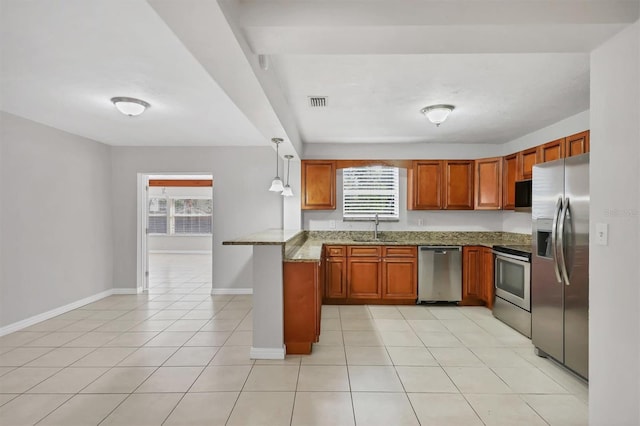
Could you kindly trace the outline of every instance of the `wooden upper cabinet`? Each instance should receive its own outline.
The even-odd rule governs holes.
[[[503,178],[502,173],[502,157],[497,157],[475,160],[475,209],[480,210],[497,210],[501,209],[503,196],[502,189],[502,182]]]
[[[412,168],[408,170],[407,188],[408,210],[437,210],[443,208],[442,197],[442,189],[443,161],[437,160],[420,160],[412,162]]]
[[[532,169],[534,165],[538,163],[538,147],[535,147],[522,151],[518,153],[518,173],[515,180],[527,180],[532,179]]]
[[[443,209],[464,210],[470,210],[474,209],[474,172],[475,160],[446,160],[444,168],[444,180],[445,186],[444,190],[443,205]]]
[[[557,160],[565,157],[565,138],[561,138],[547,143],[539,146],[538,158],[540,163]]]
[[[513,154],[504,157],[503,162],[503,210],[515,210],[515,186],[517,171],[517,154]]]
[[[567,137],[565,143],[565,157],[569,157],[586,153],[590,151],[590,131],[588,130]]]
[[[303,160],[301,163],[302,168],[301,173],[301,208],[304,210],[335,210],[336,206],[336,162],[324,160]]]

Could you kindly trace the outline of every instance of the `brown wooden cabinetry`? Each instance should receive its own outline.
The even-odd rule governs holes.
[[[439,160],[420,160],[412,162],[412,168],[408,170],[407,188],[408,210],[438,210],[443,208],[442,193],[443,161]]]
[[[565,157],[569,157],[586,153],[590,151],[590,131],[588,130],[567,137],[565,141]]]
[[[336,207],[336,162],[328,160],[303,160],[301,163],[301,208],[304,210],[334,210]]]
[[[325,247],[325,275],[324,298],[325,303],[351,304],[374,303],[382,304],[387,303],[414,303],[417,297],[417,246],[376,246],[372,245],[340,246],[331,245]]]
[[[565,138],[561,138],[544,144],[538,147],[538,162],[541,163],[557,160],[565,157]]]
[[[444,192],[444,209],[467,210],[472,210],[474,207],[474,160],[449,160],[445,162],[445,178],[446,186]]]
[[[502,165],[503,161],[502,157],[490,158],[475,160],[475,209],[480,210],[497,210],[501,209],[503,196],[502,187]]]
[[[486,305],[491,308],[493,304],[494,293],[493,288],[494,287],[493,278],[494,271],[493,254],[491,248],[480,246],[465,246],[463,249],[463,285],[461,305]]]
[[[503,210],[515,210],[515,186],[517,171],[517,162],[518,154],[512,154],[504,157],[503,164]]]
[[[352,299],[379,299],[381,296],[381,263],[379,257],[351,257],[347,259],[347,298]]]
[[[438,210],[442,209],[457,210],[464,210],[473,209],[474,205],[473,185],[474,165],[474,160],[418,160],[412,162],[412,167],[408,172],[408,184],[407,197],[409,210]]]
[[[284,340],[288,354],[310,354],[312,343],[318,341],[320,333],[320,318],[322,301],[321,297],[319,279],[318,262],[284,262],[283,269],[284,332]]]
[[[518,153],[518,172],[516,180],[527,180],[532,179],[532,169],[534,165],[538,163],[538,147],[534,147],[529,149],[522,151]]]

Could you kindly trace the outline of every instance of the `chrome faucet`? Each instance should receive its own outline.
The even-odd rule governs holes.
[[[377,212],[373,221],[374,223],[374,240],[377,240],[378,238],[378,232],[379,218]]]

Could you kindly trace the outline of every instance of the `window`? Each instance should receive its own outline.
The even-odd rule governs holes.
[[[212,234],[212,199],[192,198],[151,197],[149,200],[149,234],[177,235]]]
[[[373,219],[377,213],[380,219],[395,220],[399,219],[399,168],[393,167],[374,166],[376,167],[361,167],[347,168],[343,170],[343,219],[352,220]]]

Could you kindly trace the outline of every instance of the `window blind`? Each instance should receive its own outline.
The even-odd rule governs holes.
[[[343,169],[343,218],[352,220],[363,219],[373,219],[377,213],[380,219],[399,219],[399,169],[395,167],[374,166],[376,167],[356,167]]]

